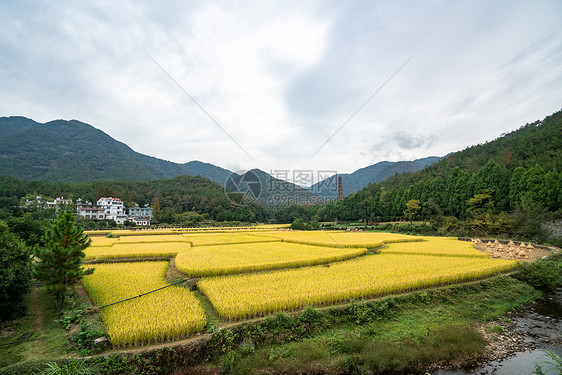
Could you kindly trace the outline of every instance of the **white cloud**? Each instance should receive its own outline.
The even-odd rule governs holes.
[[[431,3],[350,1],[200,2],[143,3],[133,2],[66,2],[32,3],[6,2],[0,5],[0,16],[6,22],[0,32],[0,115],[22,115],[43,122],[58,118],[74,118],[87,122],[142,153],[178,162],[199,160],[234,169],[334,169],[346,173],[382,160],[412,159],[432,155],[442,155],[495,137],[560,109],[562,90],[562,31],[558,24],[562,9],[560,2],[435,2]],[[413,53],[414,58],[347,124],[312,159],[308,159],[381,84]],[[252,161],[150,59],[149,54],[252,156]]]

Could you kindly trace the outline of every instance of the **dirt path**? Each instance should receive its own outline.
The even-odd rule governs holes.
[[[33,330],[41,335],[45,334],[43,322],[43,314],[40,307],[38,303],[39,297],[39,286],[34,286],[32,291],[31,310],[33,314],[34,318],[33,323]]]

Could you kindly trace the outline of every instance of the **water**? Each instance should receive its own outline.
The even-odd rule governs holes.
[[[523,337],[529,350],[517,353],[508,358],[491,362],[484,366],[468,370],[439,370],[433,375],[462,375],[471,374],[516,375],[531,374],[535,369],[535,365],[541,361],[545,360],[545,349],[562,357],[562,290],[558,290],[556,294],[547,296],[518,314],[514,320],[516,326],[515,331]],[[560,370],[544,372],[549,375],[560,375]],[[549,365],[541,364],[543,371],[547,369]]]

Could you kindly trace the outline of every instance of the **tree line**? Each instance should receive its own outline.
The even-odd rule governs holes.
[[[26,197],[44,196],[53,198],[63,196],[74,200],[78,198],[95,203],[100,197],[112,197],[122,199],[127,207],[137,204],[141,206],[147,204],[153,207],[156,221],[160,223],[183,225],[196,225],[204,220],[250,222],[267,220],[269,212],[258,204],[251,205],[239,204],[242,197],[238,194],[225,192],[223,187],[205,178],[198,176],[179,176],[171,179],[136,182],[128,181],[103,181],[83,183],[59,183],[43,181],[23,181],[8,177],[0,177],[0,219],[22,216],[26,210],[22,205],[22,200]],[[52,208],[50,212],[43,210],[41,214],[33,213],[35,219],[42,219],[41,215],[54,219],[56,211]]]

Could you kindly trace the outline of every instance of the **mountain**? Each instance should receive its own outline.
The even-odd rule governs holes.
[[[403,161],[395,162],[383,161],[360,169],[350,174],[338,174],[316,183],[309,188],[311,192],[325,198],[337,198],[337,177],[342,176],[343,193],[345,197],[352,194],[372,183],[377,183],[387,179],[398,174],[409,173],[418,171],[442,159],[441,157],[428,157],[411,161]]]
[[[318,203],[318,197],[306,189],[289,182],[278,179],[259,169],[253,169],[241,175],[233,174],[230,176],[225,185],[226,189],[232,192],[238,192],[242,194],[243,198],[246,203],[258,203],[264,206],[277,206],[294,204],[305,205]]]
[[[133,150],[125,144],[114,139],[102,131],[77,120],[57,120],[42,124],[24,117],[1,117],[0,125],[0,175],[13,177],[24,180],[44,180],[58,182],[81,182],[103,180],[122,180],[139,181],[170,178],[183,175],[206,177],[222,186],[232,172],[216,166],[198,161],[193,161],[183,164],[176,163],[141,154]]]
[[[14,133],[39,125],[39,123],[27,118],[19,116],[14,116],[10,117],[6,117],[0,118],[0,137],[10,134]]]

